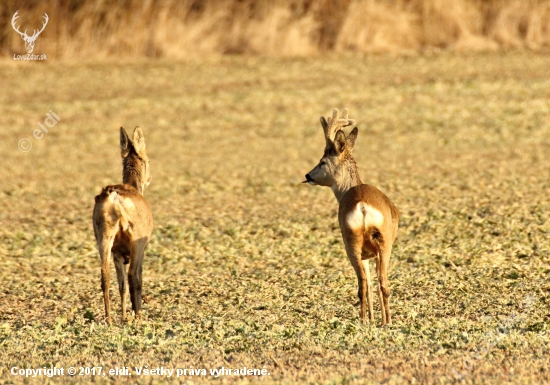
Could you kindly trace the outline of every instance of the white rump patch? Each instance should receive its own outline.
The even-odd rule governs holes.
[[[109,194],[106,214],[110,216],[108,222],[110,222],[111,226],[115,226],[118,221],[123,231],[130,231],[129,228],[129,222],[131,217],[135,210],[135,206],[133,201],[129,198],[126,198],[120,195],[115,191],[114,191]]]
[[[121,198],[116,191],[113,191],[109,194],[108,199],[111,203],[120,203],[120,198]]]
[[[121,196],[121,205],[125,210],[127,213],[131,215],[135,210],[135,206],[133,201],[129,198],[122,198]]]
[[[346,218],[346,222],[351,229],[355,229],[364,227],[365,228],[372,226],[381,227],[384,221],[384,218],[381,212],[375,208],[363,202],[359,202],[356,206],[354,210],[349,213]]]
[[[108,199],[112,204],[119,205],[129,214],[133,213],[135,210],[135,206],[133,202],[130,198],[126,198],[120,195],[115,191],[111,192]]]

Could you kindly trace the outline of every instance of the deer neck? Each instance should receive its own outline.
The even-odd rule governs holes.
[[[348,158],[345,162],[343,166],[343,177],[338,180],[331,188],[339,204],[347,191],[356,186],[363,185],[359,175],[356,163],[353,158]]]
[[[135,159],[130,158],[132,157],[128,157],[123,160],[123,183],[128,184],[134,187],[138,190],[140,194],[143,194],[143,188],[144,184],[143,181],[143,177]]]

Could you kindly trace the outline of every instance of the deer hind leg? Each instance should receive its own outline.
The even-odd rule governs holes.
[[[367,276],[365,268],[362,263],[361,259],[362,253],[362,246],[363,236],[358,236],[351,239],[346,242],[346,251],[349,259],[356,273],[358,281],[358,288],[359,286],[358,294],[360,301],[362,322],[365,324],[366,320],[368,293]],[[368,305],[370,310],[372,305]]]
[[[138,281],[137,276],[138,264],[136,258],[135,246],[131,248],[130,260],[128,272],[128,277],[130,296],[132,305],[132,309],[137,316],[140,307],[140,303],[138,306],[138,294],[137,296],[138,288]]]
[[[388,269],[392,246],[391,245],[382,249],[377,259],[378,285],[378,289],[381,293],[383,304],[382,310],[383,312],[383,325],[391,324],[391,316],[389,304],[390,291],[388,277]]]
[[[386,319],[386,315],[381,287],[380,282],[381,278],[380,267],[380,258],[378,254],[376,257],[376,262],[377,284],[377,293],[380,305],[380,309],[382,314],[382,325],[385,325],[387,321]]]
[[[372,283],[369,264],[369,260],[365,258],[362,262],[366,275],[366,282],[367,300],[369,316],[369,321],[374,322],[373,304],[373,300]]]
[[[126,303],[127,293],[126,274],[127,276],[125,260],[127,258],[115,252],[114,257],[114,262],[116,270],[120,296],[121,298],[121,312],[122,310],[121,320],[123,323],[126,319]]]
[[[135,242],[133,247],[131,248],[130,263],[128,274],[128,278],[130,291],[130,295],[132,304],[132,308],[137,318],[140,314],[142,303],[142,269],[144,254],[144,250],[145,246],[140,242]]]
[[[111,254],[111,249],[114,241],[114,237],[110,237],[106,234],[102,234],[101,232],[97,232],[98,236],[97,242],[100,254],[101,264],[101,285],[104,299],[105,311],[106,320],[109,325],[111,324],[110,309],[110,300],[109,295],[110,279],[109,262]]]

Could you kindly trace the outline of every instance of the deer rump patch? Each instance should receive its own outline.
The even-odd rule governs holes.
[[[375,227],[378,228],[382,226],[384,222],[384,218],[381,212],[377,209],[363,202],[359,202],[354,209],[354,210],[349,213],[346,218],[346,223],[349,227],[351,229],[355,230],[361,228],[367,229],[371,227]]]
[[[130,219],[136,208],[134,203],[130,197],[124,196],[134,192],[133,189],[128,189],[123,185],[117,185],[113,186],[108,186],[104,188],[101,194],[95,197],[95,201],[102,213],[103,221],[103,225],[97,224],[99,226],[104,226],[113,229],[118,222],[122,231],[131,231],[130,226]]]

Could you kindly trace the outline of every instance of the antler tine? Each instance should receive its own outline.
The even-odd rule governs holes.
[[[343,119],[347,120],[347,122],[343,127],[349,126],[351,125],[355,125],[356,123],[357,122],[353,119],[350,119],[348,118],[349,110],[348,108],[345,108],[343,112],[342,120]]]
[[[43,17],[45,20],[41,29],[39,30],[34,30],[34,33],[32,37],[38,36],[45,28],[48,23],[49,19],[48,15],[45,13]]]
[[[321,119],[324,131],[326,140],[327,147],[331,143],[332,143],[337,132],[339,130],[344,127],[356,124],[355,120],[348,118],[349,111],[347,108],[343,110],[342,118],[339,118],[339,111],[336,107],[333,111],[333,114],[331,118],[325,119],[323,118]],[[325,120],[326,124],[323,123],[323,120]]]
[[[48,23],[49,19],[48,15],[45,13],[43,17],[46,20],[43,23],[43,28],[42,26],[41,32],[43,31],[45,27]]]
[[[11,21],[12,26],[16,32],[20,34],[22,36],[26,36],[26,29],[24,33],[23,33],[19,31],[19,27],[16,26],[16,20],[19,18],[18,11],[16,11],[12,18],[12,23]]]

